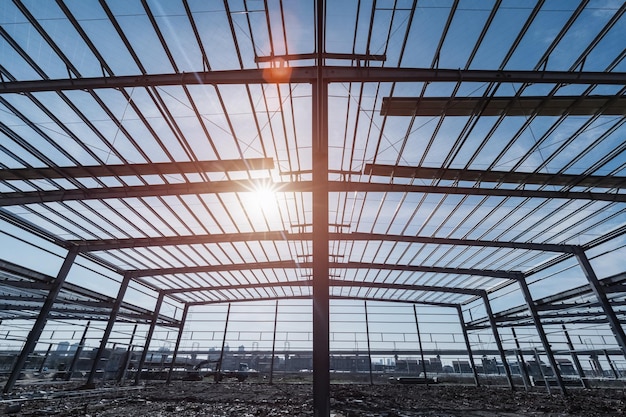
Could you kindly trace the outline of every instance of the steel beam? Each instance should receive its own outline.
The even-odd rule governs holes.
[[[600,303],[617,342],[626,357],[626,334],[625,334],[621,323],[612,307],[610,302],[586,255],[584,249],[577,247],[575,251],[575,254],[582,269],[591,287],[592,291]]]
[[[65,381],[70,381],[76,365],[79,359],[85,345],[87,333],[91,324],[91,321],[88,321],[86,325],[81,338],[78,346],[75,352],[66,375],[65,376]]]
[[[500,356],[510,388],[513,390],[514,386],[510,369],[502,344],[497,326],[497,324],[494,319],[493,314],[487,292],[483,291],[482,297],[486,311],[494,337]]]
[[[166,381],[166,384],[170,384],[171,382],[173,371],[178,354],[181,342],[185,324],[187,319],[188,313],[190,306],[185,303],[181,318],[174,350],[173,355],[168,374]]]
[[[527,284],[523,276],[517,280],[531,315],[544,350],[553,369],[557,384],[562,393],[566,395],[566,389],[559,370],[558,364],[556,361],[542,323],[533,300]]]
[[[0,195],[0,207],[53,202],[106,199],[116,199],[176,195],[212,194],[242,192],[251,192],[263,184],[263,180],[233,180],[174,184],[144,185],[40,191],[8,192]],[[501,188],[447,186],[435,185],[418,185],[340,181],[326,183],[327,192],[352,193],[350,192],[425,193],[451,195],[470,195],[554,199],[605,201],[614,202],[626,202],[626,193],[612,193],[604,192],[537,190],[520,188],[515,189]],[[301,181],[297,182],[272,183],[278,192],[313,192],[313,182]]]
[[[472,350],[465,323],[461,306],[456,306],[458,316],[467,351],[467,354],[469,359],[472,370],[475,386],[480,386],[480,383],[475,363]]]
[[[9,393],[12,389],[29,356],[33,351],[47,322],[48,316],[71,268],[79,251],[77,247],[72,247],[68,252],[53,284],[42,306],[38,316],[16,361],[4,387],[3,393]]]
[[[589,384],[585,376],[584,371],[581,364],[569,334],[566,327],[563,322],[562,327],[566,340],[568,348],[574,364],[582,384],[584,388],[589,389]]]
[[[137,368],[137,372],[135,376],[134,385],[138,385],[141,378],[141,372],[147,356],[148,351],[156,325],[157,320],[161,306],[163,302],[164,297],[164,293],[160,292],[157,299],[147,335],[145,342]]]
[[[102,359],[107,344],[121,306],[125,293],[132,278],[132,273],[126,272],[123,277],[118,290],[117,296],[111,310],[107,324],[95,356],[93,360],[92,366],[85,385],[86,388],[92,388],[97,370],[100,364],[100,360]]]
[[[89,90],[100,89],[115,89],[135,87],[177,86],[188,85],[241,85],[287,83],[312,83],[321,78],[325,83],[343,83],[356,82],[360,83],[389,82],[442,82],[519,83],[576,84],[589,85],[593,84],[620,85],[626,84],[626,72],[554,71],[533,71],[483,70],[374,67],[305,66],[299,67],[289,67],[289,72],[279,73],[270,68],[216,71],[114,76],[73,78],[46,80],[6,81],[0,84],[0,94],[16,93],[20,94],[49,91]]]

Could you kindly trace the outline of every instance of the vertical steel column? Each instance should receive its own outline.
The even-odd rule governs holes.
[[[2,392],[7,393],[11,391],[21,372],[27,361],[28,357],[33,351],[46,324],[48,316],[58,295],[73,264],[79,251],[78,246],[72,246],[69,250],[61,267],[42,306],[38,316],[15,363]]]
[[[563,381],[555,358],[545,332],[535,304],[524,277],[522,276],[517,279],[519,285],[533,320],[537,332],[544,349],[544,351],[553,370],[557,384],[562,393],[566,395],[566,389]]]
[[[172,375],[179,349],[182,338],[182,336],[188,313],[189,308],[189,304],[185,304],[184,307],[179,327],[178,332],[177,338],[174,350],[173,355],[168,374],[166,381],[166,384],[170,384],[171,382]]]
[[[562,323],[562,327],[572,359],[578,373],[580,379],[584,388],[589,388],[589,385],[584,373],[584,371],[579,360],[578,356],[575,351],[574,346],[564,323]]]
[[[164,292],[160,291],[157,300],[151,320],[149,329],[144,346],[137,369],[137,372],[135,376],[134,384],[138,385],[141,377],[141,373],[147,356],[148,351],[156,325],[163,300],[164,296]]]
[[[603,352],[605,356],[611,370],[615,378],[615,379],[619,379],[619,374],[614,365],[607,350],[605,349],[604,348]]]
[[[275,351],[276,340],[277,326],[278,304],[278,300],[276,300],[275,311],[275,316],[273,332],[272,351],[270,365],[270,369],[269,384],[272,385],[273,383],[273,373],[274,369]]]
[[[494,318],[487,293],[483,290],[482,297],[486,311],[494,337],[500,356],[510,388],[514,391],[514,386],[511,373],[505,354],[500,337],[497,327],[497,324]]]
[[[534,352],[535,360],[537,364],[542,378],[545,384],[548,393],[550,394],[551,392],[549,381],[548,381],[541,365],[541,362],[539,354],[536,348],[534,348]]]
[[[69,381],[71,378],[76,365],[77,364],[85,344],[87,332],[88,332],[91,322],[92,321],[88,321],[81,338],[72,360],[69,368],[65,377],[65,381]]]
[[[371,356],[371,348],[370,339],[369,326],[368,315],[367,302],[365,299],[364,303],[365,321],[366,328],[367,346],[368,353],[369,369],[369,373],[370,385],[373,385],[372,359]]]
[[[43,372],[44,366],[45,368],[45,363],[47,360],[49,356],[51,349],[53,345],[54,344],[50,343],[45,355],[41,363],[38,371],[39,373]]]
[[[92,365],[88,378],[85,384],[85,388],[93,388],[93,383],[107,344],[118,314],[120,308],[131,278],[132,273],[126,272],[123,277],[122,281],[120,285],[116,299],[112,307],[107,325],[104,332],[94,359]]]
[[[126,378],[126,373],[133,356],[133,344],[136,333],[138,326],[139,325],[135,324],[128,344],[128,348],[122,365],[121,371],[117,380],[118,383],[123,384]]]
[[[584,251],[581,247],[574,247],[574,252],[583,271],[590,285],[593,292],[603,309],[616,340],[621,349],[623,354],[626,356],[626,335],[619,320],[614,311]]]
[[[224,356],[224,352],[226,340],[228,326],[231,306],[230,302],[228,305],[225,323],[223,338],[221,347],[220,354],[218,361],[216,364],[214,378],[214,382],[218,383],[221,379],[222,364]]]
[[[418,339],[420,354],[424,376],[424,378],[427,382],[427,374],[425,360],[421,338],[420,330],[419,328],[418,317],[415,304],[413,304],[413,308],[416,327]],[[428,388],[428,384],[426,381],[426,385]]]
[[[465,343],[468,354],[469,359],[472,370],[474,380],[477,387],[481,385],[480,384],[476,367],[474,360],[470,342],[469,339],[461,307],[460,305],[457,305],[457,311]]]
[[[516,334],[515,329],[511,326],[511,331],[514,339],[518,354],[518,358],[520,371],[524,385],[527,391],[531,384],[528,374],[523,352]]]
[[[312,86],[312,116],[313,121],[312,132],[312,219],[313,239],[312,243],[313,259],[312,307],[313,343],[313,405],[314,417],[330,417],[330,347],[329,337],[330,327],[329,296],[329,230],[328,161],[328,85],[323,78],[323,72],[325,45],[325,0],[316,0],[316,65],[317,69],[316,80]]]

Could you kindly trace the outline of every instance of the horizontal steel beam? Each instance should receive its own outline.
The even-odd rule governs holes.
[[[58,167],[28,168],[4,169],[0,170],[0,180],[26,180],[72,178],[87,178],[119,176],[164,175],[187,174],[193,173],[210,172],[244,171],[270,169],[274,168],[273,158],[257,158],[255,159],[206,161],[155,163],[112,165]]]
[[[291,233],[287,231],[276,231],[274,232],[232,233],[161,237],[116,239],[84,240],[70,240],[68,244],[78,246],[80,252],[100,251],[118,249],[159,246],[172,246],[202,244],[215,244],[231,242],[256,241],[313,241],[312,233]],[[564,253],[572,253],[574,249],[571,245],[547,244],[542,243],[497,241],[460,239],[368,233],[352,232],[354,233],[329,233],[329,241],[369,241],[400,242],[424,244],[470,246],[520,249]]]
[[[125,198],[136,198],[156,196],[243,192],[252,192],[259,187],[268,185],[262,180],[241,180],[237,181],[219,181],[196,183],[170,184],[77,189],[45,191],[10,192],[0,194],[0,207],[53,202],[98,199]],[[427,193],[453,195],[473,195],[530,198],[585,200],[619,202],[626,202],[626,193],[618,193],[544,190],[440,186],[353,182],[328,182],[329,192],[344,192]],[[276,192],[312,192],[312,185],[311,181],[272,183]]]
[[[318,68],[314,66],[307,67],[271,68],[141,75],[114,76],[44,80],[10,81],[0,83],[0,94],[17,93],[28,93],[50,91],[108,89],[115,88],[191,85],[221,85],[238,84],[242,85],[276,83],[314,83],[318,76]],[[326,66],[321,69],[322,81],[343,83],[350,82],[366,83],[387,82],[431,82],[526,83],[571,84],[599,84],[622,85],[626,84],[626,73],[622,72],[522,71],[498,70],[478,70],[368,67],[360,68],[354,67]]]

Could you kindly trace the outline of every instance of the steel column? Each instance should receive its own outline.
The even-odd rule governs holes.
[[[29,356],[33,351],[47,322],[48,315],[57,297],[74,262],[79,251],[77,246],[72,246],[69,250],[62,265],[42,306],[39,314],[15,363],[2,392],[7,393],[11,391],[21,372]]]
[[[189,308],[189,304],[185,304],[182,315],[179,328],[176,342],[168,374],[166,381],[166,384],[170,384],[171,382],[172,375],[179,349],[182,338],[182,336],[188,313]]]
[[[372,358],[371,357],[371,348],[369,328],[368,313],[367,304],[367,300],[365,300],[364,303],[365,320],[366,330],[367,345],[368,355],[369,373],[370,385],[373,385]]]
[[[531,384],[528,374],[523,352],[518,339],[514,328],[512,326],[511,330],[515,343],[517,349],[520,371],[526,391]]]
[[[270,365],[270,369],[269,384],[272,385],[273,383],[274,359],[275,357],[275,349],[276,339],[277,325],[278,305],[279,301],[277,299],[276,301],[275,308],[275,312],[274,325],[273,332],[272,351]]]
[[[102,358],[111,333],[114,325],[126,291],[132,276],[132,273],[126,272],[124,275],[119,287],[117,296],[113,306],[104,332],[94,359],[92,365],[88,378],[85,384],[85,388],[93,388],[93,384],[98,367]]]
[[[487,293],[483,291],[482,297],[490,324],[494,337],[500,356],[505,372],[509,386],[514,391],[514,386],[511,373],[505,354],[500,337],[497,327],[497,324],[494,318]]]
[[[474,380],[477,387],[481,385],[480,384],[478,374],[476,368],[469,338],[467,332],[463,315],[462,310],[460,305],[457,305],[456,309],[459,317],[460,324],[466,347],[470,363],[472,370]]]
[[[224,330],[223,338],[221,347],[220,354],[218,361],[216,364],[214,378],[214,382],[218,383],[221,379],[220,377],[222,369],[222,364],[223,360],[226,341],[227,332],[231,307],[231,305],[229,302],[227,309]]]
[[[138,325],[135,324],[128,344],[128,348],[118,377],[117,380],[118,383],[123,384],[126,378],[126,372],[127,370],[133,355],[133,344],[137,329]]]
[[[418,320],[418,317],[415,304],[413,304],[413,308],[414,316],[415,321],[419,347],[421,360],[422,363],[422,367],[424,375],[424,378],[427,382],[427,374],[425,360],[422,343]],[[426,385],[428,388],[428,384],[426,381]]]
[[[159,292],[159,293],[151,320],[150,326],[148,332],[144,346],[137,369],[137,372],[135,376],[134,384],[138,386],[139,380],[140,381],[142,369],[146,359],[148,351],[156,325],[156,324],[164,296],[164,292]]]
[[[312,305],[313,349],[313,407],[314,417],[330,417],[330,350],[329,333],[330,329],[329,294],[329,250],[328,143],[328,85],[323,76],[323,55],[325,47],[325,0],[316,0],[316,77],[312,85],[312,219],[313,239],[312,243],[313,261]]]
[[[567,330],[565,324],[562,324],[562,328],[565,336],[568,348],[574,364],[578,373],[579,377],[584,388],[590,388],[587,380],[585,377],[584,371],[579,360],[578,356],[575,351],[574,346]]]
[[[610,326],[618,344],[621,349],[623,354],[626,356],[626,335],[621,324],[612,307],[586,255],[584,250],[580,247],[575,247],[574,252],[583,271],[590,285],[592,290],[602,307],[607,317]]]
[[[527,305],[533,319],[534,324],[539,337],[554,373],[558,386],[562,393],[566,395],[566,389],[563,381],[556,361],[542,324],[535,304],[524,277],[519,277],[518,283],[522,292]]]
[[[541,362],[539,354],[536,348],[533,348],[535,360],[536,362],[542,378],[546,387],[548,393],[550,394],[551,392],[549,381],[548,381],[541,365]]]
[[[76,365],[77,364],[85,344],[86,338],[87,333],[91,324],[91,321],[88,321],[81,338],[72,360],[69,368],[65,377],[65,381],[69,381],[71,378]]]

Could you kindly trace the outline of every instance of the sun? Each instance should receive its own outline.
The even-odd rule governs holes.
[[[265,212],[273,212],[277,210],[277,205],[276,192],[270,184],[263,184],[256,187],[253,193],[253,198],[258,207],[262,209]]]

